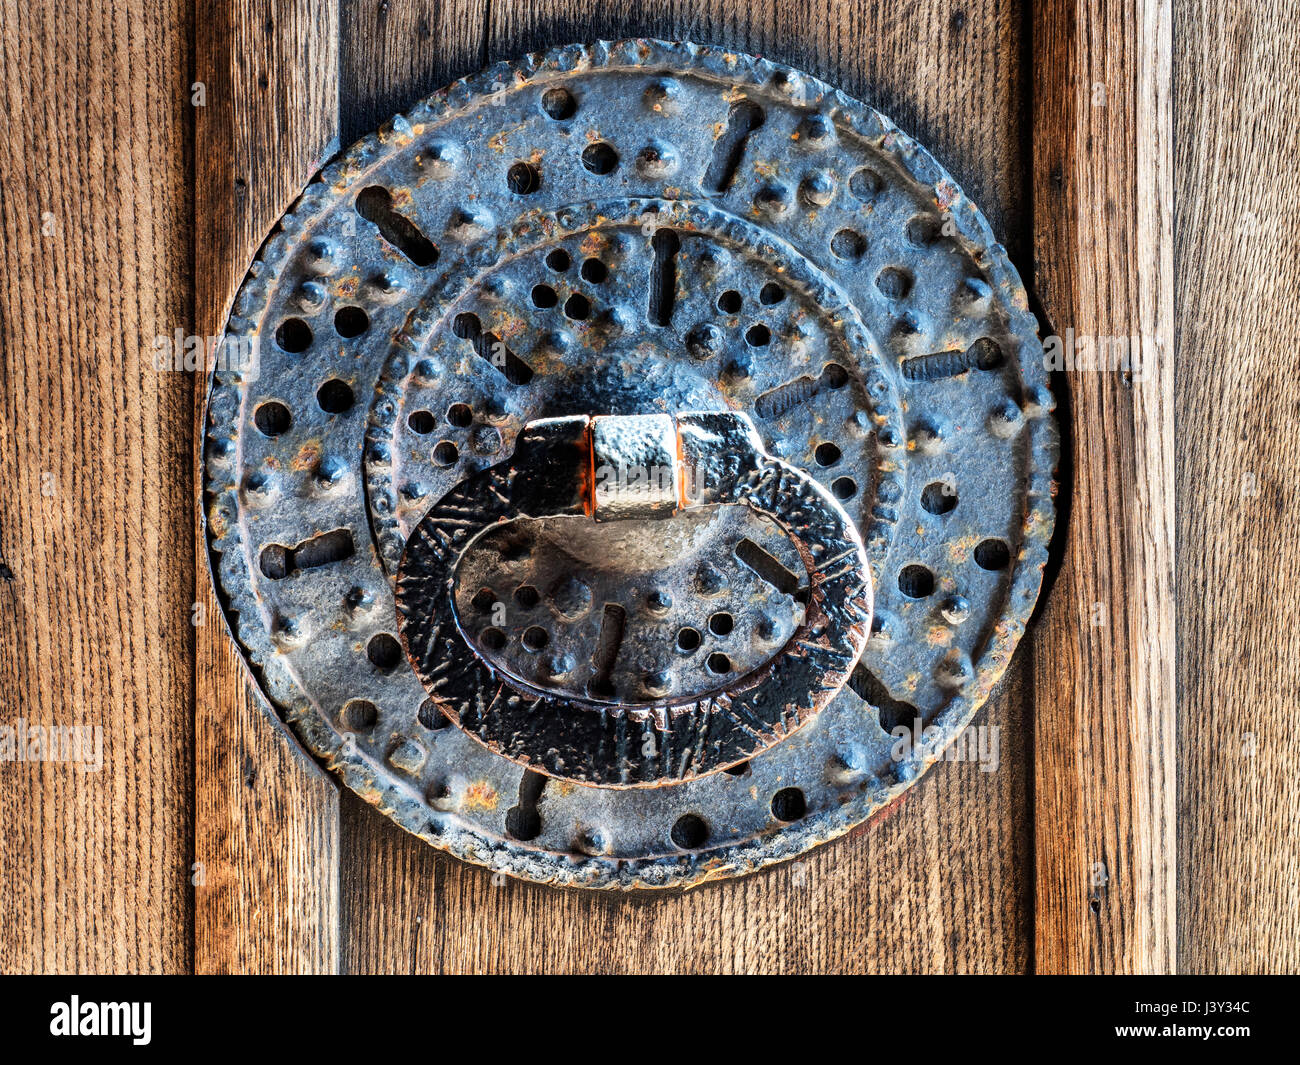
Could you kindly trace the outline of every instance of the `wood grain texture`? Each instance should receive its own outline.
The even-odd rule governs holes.
[[[338,815],[336,785],[303,751],[253,689],[221,619],[207,571],[206,547],[198,538],[197,597],[209,622],[197,630],[195,677],[195,857],[202,882],[195,885],[195,969],[199,972],[317,972],[337,969]],[[195,182],[195,316],[200,336],[219,336],[230,302],[260,244],[312,174],[337,147],[337,5],[319,0],[206,0],[198,5],[195,79],[206,87],[206,105],[196,109]],[[200,380],[194,398],[200,415],[205,382]]]
[[[627,897],[548,889],[509,881],[441,856],[345,792],[342,796],[343,964],[346,971],[541,972],[1020,971],[1029,967],[1032,951],[1027,728],[1029,695],[1019,663],[978,721],[1001,728],[1002,766],[997,773],[981,773],[974,764],[942,763],[878,824],[811,854],[803,865],[778,868],[748,879],[675,894]],[[1019,111],[1022,99],[1019,8],[997,0],[962,5],[912,3],[904,20],[888,5],[861,3],[658,4],[533,2],[492,5],[485,20],[478,5],[344,2],[342,107],[372,123],[480,64],[574,41],[642,35],[720,43],[800,65],[886,110],[951,168],[1014,249],[1028,246],[1019,194],[1024,180]],[[421,42],[395,29],[426,24],[436,16],[452,31]],[[365,132],[365,124],[342,118],[351,133]]]
[[[1295,664],[1300,658],[1300,615],[1284,584],[1300,556],[1294,525],[1300,470],[1300,401],[1296,400],[1293,328],[1287,325],[1300,285],[1300,237],[1295,206],[1300,200],[1300,113],[1294,57],[1300,38],[1293,5],[1276,0],[1260,4],[1176,4],[1176,181],[1178,219],[1175,249],[1178,342],[1176,392],[1178,531],[1179,834],[1178,947],[1180,969],[1193,972],[1300,972],[1300,834],[1294,813],[1300,805],[1300,733],[1295,726]]]
[[[1172,128],[1170,109],[1170,7],[1167,0],[1048,0],[1035,10],[1034,142],[1035,284],[1046,313],[1060,336],[1140,338],[1142,360],[1130,369],[1067,371],[1070,410],[1063,420],[1073,438],[1073,492],[1062,567],[1035,640],[1036,967],[1039,972],[1164,972],[1175,966],[1175,749],[1173,558]]]
[[[393,115],[408,109],[415,100],[485,65],[484,36],[488,6],[486,0],[339,0],[340,135],[343,146],[349,145]]]
[[[154,370],[152,340],[187,321],[190,277],[187,229],[190,206],[185,146],[188,10],[176,0],[124,0],[119,4],[33,5],[4,0],[0,13],[0,471],[0,725],[85,726],[102,730],[102,769],[88,772],[70,763],[0,761],[0,971],[184,971],[190,965],[189,858],[192,636],[187,617],[195,566],[187,551],[191,527],[190,380]]]

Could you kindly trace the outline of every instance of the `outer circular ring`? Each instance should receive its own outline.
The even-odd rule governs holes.
[[[896,769],[893,779],[866,779],[851,800],[811,815],[773,837],[753,838],[711,850],[705,863],[692,853],[620,860],[520,848],[509,841],[469,830],[452,819],[431,818],[428,804],[381,772],[308,701],[279,652],[280,641],[293,633],[275,633],[239,572],[247,561],[236,513],[238,485],[231,481],[238,445],[234,429],[242,401],[240,372],[217,369],[210,385],[205,420],[205,494],[202,518],[216,585],[232,632],[265,694],[309,747],[354,790],[408,830],[461,858],[525,879],[577,886],[630,888],[675,886],[744,873],[793,856],[848,831],[897,797],[942,754],[942,746],[920,745]],[[981,215],[933,158],[880,114],[811,77],[765,60],[716,49],[651,41],[626,41],[564,48],[493,67],[438,92],[331,163],[280,222],[279,230],[268,240],[234,304],[226,333],[236,337],[256,335],[272,284],[294,250],[295,236],[409,136],[412,124],[430,121],[508,86],[576,70],[688,67],[760,91],[774,82],[798,86],[839,113],[840,119],[891,155],[914,180],[935,189],[935,200],[955,225],[961,241],[975,254],[993,289],[1005,295],[1016,333],[1032,336],[1036,330],[1019,278]],[[1023,359],[1026,376],[1021,405],[1033,441],[1022,477],[1027,489],[1020,550],[1013,562],[1004,614],[971,667],[972,679],[943,707],[934,721],[946,743],[966,725],[1003,673],[1036,600],[1054,519],[1052,478],[1059,444],[1049,413],[1054,405],[1043,368]]]

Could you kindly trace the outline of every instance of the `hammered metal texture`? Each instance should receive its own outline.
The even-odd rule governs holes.
[[[659,438],[648,451],[676,465],[678,451],[698,458],[700,489],[696,501],[680,508],[745,506],[774,521],[794,543],[809,581],[808,601],[800,625],[754,669],[737,673],[725,652],[711,652],[713,681],[703,693],[678,693],[665,666],[674,657],[647,647],[625,615],[637,592],[625,581],[605,598],[602,623],[583,648],[566,655],[565,669],[541,673],[503,670],[484,645],[488,632],[498,646],[512,643],[498,627],[469,626],[453,605],[460,558],[480,534],[524,518],[559,517],[575,543],[588,537],[600,504],[592,495],[596,462],[646,459],[645,426],[666,416],[573,417],[543,420],[526,426],[513,459],[468,478],[430,508],[407,542],[397,580],[397,609],[402,642],[417,673],[444,715],[494,751],[567,782],[610,787],[665,786],[731,767],[776,745],[813,719],[845,684],[865,645],[871,614],[871,585],[865,553],[853,522],[827,491],[796,468],[766,455],[747,417],[734,411],[679,415],[671,445]],[[631,530],[606,565],[617,574],[623,559],[661,555],[663,519],[653,519],[642,530]],[[657,678],[649,699],[619,689],[605,668],[617,658],[642,662],[644,678]],[[548,639],[549,625],[537,619],[519,638],[524,649]],[[615,420],[632,423],[621,441],[616,429],[596,448],[592,437]],[[576,689],[571,680],[580,660],[591,666],[585,685]]]
[[[235,300],[227,335],[260,343],[256,364],[215,371],[206,408],[204,518],[215,581],[234,635],[268,698],[314,753],[401,826],[455,855],[526,879],[589,887],[663,887],[747,872],[847,832],[908,788],[974,714],[1004,671],[1036,599],[1051,531],[1057,439],[1041,346],[1022,285],[984,219],[934,159],[877,112],[809,76],[765,60],[697,45],[640,40],[567,47],[491,68],[435,94],[331,162],[279,223]],[[848,684],[808,725],[734,769],[664,787],[623,789],[552,783],[478,743],[438,714],[398,645],[393,578],[407,540],[426,512],[457,484],[513,454],[523,425],[541,417],[715,411],[749,413],[768,453],[819,480],[859,526],[875,586],[873,634]],[[780,532],[716,518],[654,521],[678,541],[670,565],[629,570],[628,596],[672,588],[671,631],[694,627],[702,639],[671,683],[703,685],[708,655],[728,651],[753,666],[758,613],[786,633],[801,623],[799,587],[772,588],[734,560],[743,540],[781,558]],[[529,653],[514,645],[534,626],[562,636],[567,575],[592,592],[604,560],[554,527],[532,527],[535,563],[503,551],[462,562],[482,589],[505,608],[503,662]],[[891,729],[916,717],[939,738],[898,756]],[[750,621],[717,635],[707,625],[715,612]],[[548,545],[566,547],[566,560],[542,558]],[[554,574],[543,588],[522,575]]]

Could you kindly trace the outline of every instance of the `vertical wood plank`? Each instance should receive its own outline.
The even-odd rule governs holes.
[[[195,969],[200,972],[317,972],[337,969],[338,845],[337,791],[333,782],[305,753],[255,692],[229,640],[208,579],[206,549],[200,537],[197,600],[204,605],[208,624],[196,630],[195,856],[202,882],[195,886]],[[219,335],[231,300],[261,242],[316,169],[337,147],[337,4],[328,0],[200,0],[197,15],[195,78],[205,86],[206,106],[197,109],[195,163],[196,211],[196,317],[201,335]],[[195,398],[200,419],[205,382],[200,382]]]
[[[1176,391],[1178,523],[1179,844],[1178,967],[1191,972],[1300,972],[1300,838],[1294,814],[1300,806],[1300,732],[1294,725],[1295,662],[1300,659],[1300,611],[1284,587],[1300,556],[1294,531],[1300,458],[1294,443],[1300,433],[1291,309],[1300,286],[1300,234],[1293,205],[1300,201],[1300,118],[1294,57],[1300,40],[1293,6],[1280,1],[1246,5],[1187,0],[1176,4],[1176,190],[1179,216],[1175,247],[1178,344]]]
[[[1022,655],[978,722],[1000,728],[1003,764],[997,773],[981,773],[974,764],[942,763],[878,824],[811,854],[803,865],[778,868],[748,879],[665,895],[622,897],[549,889],[500,879],[441,856],[345,792],[343,796],[343,965],[350,971],[754,972],[759,971],[1019,971],[1028,968],[1032,951],[1027,685]],[[1023,204],[1021,12],[1010,0],[912,4],[906,20],[883,4],[816,2],[598,4],[536,1],[491,5],[483,48],[481,6],[389,1],[381,5],[344,0],[343,75],[344,127],[355,135],[454,77],[493,61],[573,41],[646,35],[726,44],[807,68],[887,111],[947,163],[1014,250],[1027,247]],[[411,52],[395,28],[426,24],[435,17],[443,28],[423,51]]]
[[[1036,963],[1038,971],[1161,972],[1174,968],[1174,737],[1172,207],[1170,80],[1172,50],[1169,0],[1050,0],[1036,8],[1033,26],[1035,281],[1045,312],[1062,337],[1138,339],[1142,358],[1131,372],[1083,368],[1068,371],[1073,492],[1062,567],[1035,640]]]
[[[189,8],[177,0],[124,0],[119,4],[27,4],[4,0],[0,14],[0,472],[0,726],[29,732],[8,733],[0,774],[0,971],[186,971],[190,965],[189,863],[192,687],[189,612],[193,584],[190,383],[185,375],[154,370],[152,340],[187,322],[190,300],[187,63]],[[35,727],[81,726],[98,731],[102,761],[97,771],[68,762],[12,760],[31,753]],[[86,762],[95,763],[95,733],[90,732]]]

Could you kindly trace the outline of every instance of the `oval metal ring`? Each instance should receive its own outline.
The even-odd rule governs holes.
[[[818,713],[845,684],[866,643],[872,616],[872,585],[863,543],[851,519],[829,493],[800,470],[767,454],[747,416],[730,413],[549,418],[526,425],[512,458],[460,482],[425,514],[403,550],[395,586],[399,631],[407,655],[430,696],[449,719],[492,750],[538,771],[589,785],[622,788],[665,785],[728,768],[783,740]],[[685,508],[744,504],[775,521],[795,545],[810,577],[810,595],[803,623],[774,658],[701,697],[634,704],[558,695],[504,674],[479,654],[457,615],[454,598],[456,564],[475,539],[498,524],[525,517],[582,516],[598,521],[653,517],[668,519]],[[629,480],[619,472],[630,467],[657,475]]]

